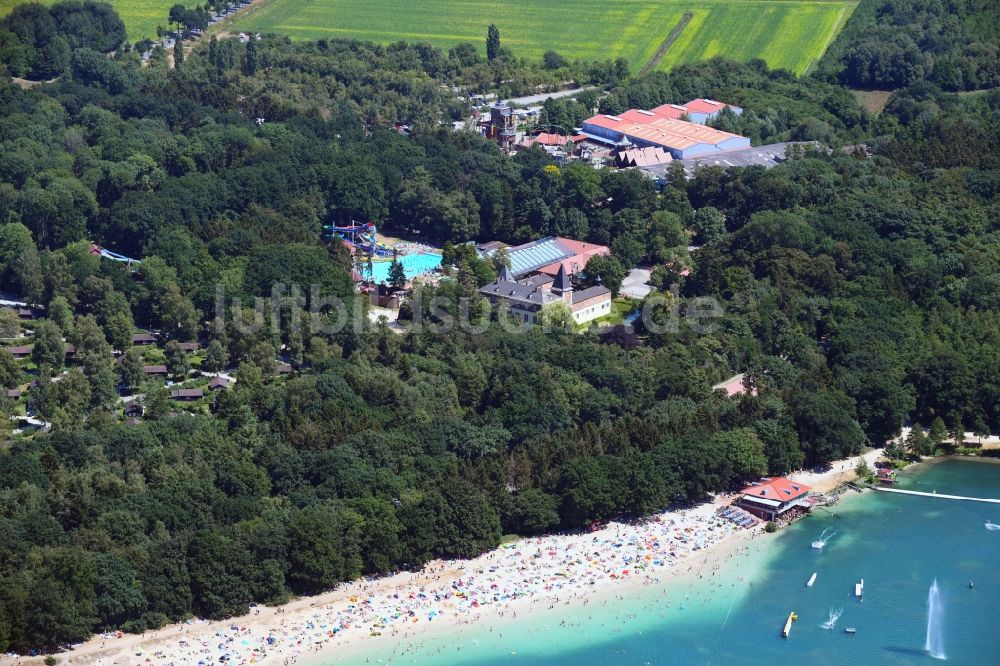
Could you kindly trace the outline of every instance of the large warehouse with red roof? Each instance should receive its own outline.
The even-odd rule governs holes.
[[[651,110],[631,109],[619,115],[599,114],[584,121],[581,130],[582,134],[595,141],[615,146],[632,145],[638,147],[658,147],[668,151],[676,159],[684,159],[713,153],[751,147],[749,138],[708,127],[704,123],[718,115],[725,107],[738,114],[742,112],[741,108],[706,99],[696,99],[685,105],[664,104]],[[686,116],[690,121],[682,120]]]

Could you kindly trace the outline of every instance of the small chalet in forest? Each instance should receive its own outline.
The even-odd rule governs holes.
[[[203,390],[199,388],[185,389],[176,389],[171,391],[171,397],[176,400],[185,401],[192,401],[200,399],[204,396]]]
[[[157,340],[157,336],[149,333],[139,333],[131,336],[132,344],[135,345],[146,345],[155,344]]]
[[[217,391],[227,389],[229,385],[229,380],[222,377],[213,377],[209,380],[208,387],[210,391]]]

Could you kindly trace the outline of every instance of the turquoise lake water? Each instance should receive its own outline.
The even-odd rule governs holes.
[[[610,589],[584,607],[558,606],[504,618],[489,625],[467,626],[445,635],[419,637],[415,643],[373,641],[370,650],[345,656],[328,655],[318,664],[357,663],[463,665],[553,664],[557,665],[680,664],[941,664],[924,652],[929,588],[936,577],[942,598],[944,650],[948,662],[965,665],[1000,665],[1000,633],[995,626],[1000,614],[1000,531],[985,530],[985,521],[1000,522],[1000,505],[880,493],[850,494],[829,512],[821,509],[775,536],[762,535],[728,559],[717,572],[628,591]],[[905,473],[898,487],[978,497],[1000,497],[1000,463],[948,460]],[[787,640],[779,635],[786,617],[793,610],[800,616]],[[827,528],[836,533],[821,552],[809,545]],[[833,609],[843,613],[833,629],[821,628]],[[865,579],[864,601],[854,598],[854,585],[860,577]],[[813,571],[819,574],[812,589],[805,586]],[[855,627],[856,635],[844,634],[844,627]]]
[[[441,262],[441,255],[432,253],[402,255],[397,259],[403,264],[405,276],[410,280],[417,275],[428,272],[440,266]],[[372,262],[373,279],[376,283],[388,280],[391,261]]]

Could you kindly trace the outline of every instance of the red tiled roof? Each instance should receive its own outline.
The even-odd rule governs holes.
[[[618,132],[626,136],[641,139],[654,144],[682,150],[701,143],[715,145],[732,138],[739,138],[737,135],[694,123],[662,117],[658,117],[644,123],[630,121],[618,116],[598,115],[583,121],[588,124]]]
[[[598,114],[584,121],[584,123],[611,130],[621,131],[635,124],[634,121],[628,121],[618,116],[603,114]]]
[[[586,254],[590,255],[597,254],[605,254],[609,251],[607,247],[602,245],[577,240],[564,237],[558,237],[559,243],[578,254]]]
[[[709,114],[714,113],[726,108],[727,104],[720,102],[703,98],[698,98],[691,101],[684,105],[690,112],[709,113]]]
[[[640,123],[641,124],[646,124],[656,119],[657,115],[656,112],[637,109],[629,109],[629,110],[616,116],[627,121]]]
[[[569,137],[552,133],[542,132],[535,136],[534,135],[535,142],[543,145],[554,146],[563,146],[571,140]]]
[[[788,502],[806,494],[811,490],[810,486],[790,480],[784,477],[776,477],[748,487],[743,489],[742,494],[756,498],[782,502]]]
[[[746,393],[746,388],[744,384],[745,375],[741,373],[713,386],[712,390],[725,390],[727,397],[732,397],[736,395],[740,395]],[[756,387],[751,387],[751,395],[757,395]]]
[[[537,269],[537,272],[555,276],[561,267],[569,274],[575,274],[584,270],[591,257],[597,255],[607,256],[611,252],[606,246],[560,237],[557,241],[568,250],[575,252],[575,254]]]
[[[659,116],[674,119],[679,119],[688,112],[687,108],[681,105],[671,104],[664,104],[654,108],[651,111]]]

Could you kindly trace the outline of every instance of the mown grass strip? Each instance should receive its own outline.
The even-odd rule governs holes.
[[[640,71],[640,75],[644,75],[653,70],[658,64],[670,47],[693,18],[694,14],[689,11],[684,13],[679,22],[660,46],[652,58]]]

